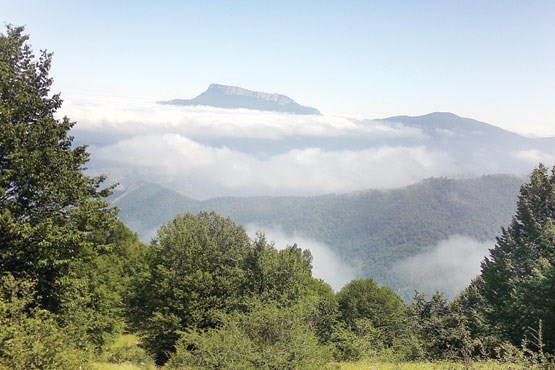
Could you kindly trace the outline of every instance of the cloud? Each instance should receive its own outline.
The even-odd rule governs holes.
[[[466,287],[470,282],[472,278],[480,273],[480,263],[488,253],[489,249],[493,248],[496,242],[482,242],[462,235],[453,235],[449,239],[443,240],[426,252],[400,261],[394,267],[395,272],[400,274],[410,281],[418,290],[431,294],[437,290],[444,292],[452,298]]]
[[[452,158],[443,151],[426,148],[427,138],[420,129],[408,127],[401,124],[357,120],[343,117],[299,115],[238,109],[234,110],[200,106],[194,107],[161,105],[142,99],[90,98],[73,97],[65,102],[61,113],[77,122],[74,132],[78,142],[89,144],[92,156],[89,165],[91,173],[105,172],[112,181],[128,184],[138,181],[148,181],[160,184],[197,198],[227,195],[305,195],[346,192],[370,188],[384,189],[408,185],[427,177],[455,175],[455,167]]]
[[[265,227],[252,224],[246,227],[248,234],[253,238],[257,231],[262,231],[266,236],[267,240],[275,242],[275,248],[282,249],[289,245],[297,244],[297,246],[303,249],[309,249],[313,257],[313,276],[323,280],[329,284],[335,291],[339,290],[346,284],[357,277],[358,269],[342,260],[329,246],[324,243],[296,234],[285,234],[279,226]]]
[[[163,184],[197,197],[207,197],[220,195],[291,194],[314,194],[336,192],[345,192],[368,188],[382,189],[407,185],[419,181],[421,178],[449,174],[453,165],[446,153],[430,151],[424,147],[398,147],[380,146],[356,151],[352,150],[327,151],[319,148],[296,149],[261,159],[252,154],[220,146],[207,145],[178,134],[157,134],[131,137],[103,147],[92,148],[93,156],[107,168],[131,168],[137,177]]]
[[[520,160],[533,165],[537,165],[539,163],[550,164],[555,162],[555,156],[536,149],[525,150],[517,151],[512,153],[513,157]]]
[[[224,109],[202,106],[182,106],[160,105],[151,101],[108,98],[88,98],[76,98],[65,101],[59,115],[66,115],[76,122],[75,130],[83,135],[94,133],[104,133],[107,141],[113,136],[118,138],[138,135],[172,133],[198,139],[203,138],[235,138],[280,139],[293,136],[314,137],[347,137],[398,138],[424,138],[421,130],[397,124],[389,124],[373,121],[359,121],[344,117],[332,116],[300,115],[239,109]]]
[[[451,130],[439,128],[437,128],[434,130],[438,135],[451,138],[457,136],[457,134]]]

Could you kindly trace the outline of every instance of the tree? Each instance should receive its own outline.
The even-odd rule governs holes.
[[[541,322],[543,326],[543,342],[549,351],[555,351],[555,172],[548,175],[546,166],[540,165],[531,175],[530,182],[522,185],[517,205],[517,211],[509,227],[503,230],[495,246],[481,264],[481,275],[477,285],[484,300],[485,316],[493,334],[516,345],[520,344],[524,338],[536,335]]]
[[[395,338],[401,335],[403,331],[406,314],[406,307],[402,300],[388,287],[380,287],[371,279],[360,279],[352,281],[348,284],[337,294],[341,316],[343,321],[353,329],[357,329],[357,320],[361,319],[365,319],[369,320],[372,326],[379,331],[381,340],[386,347],[391,346]]]
[[[168,354],[172,352],[180,331],[192,328],[213,328],[219,321],[220,312],[229,312],[239,305],[240,288],[244,283],[245,272],[243,268],[245,258],[250,248],[250,241],[244,229],[231,221],[214,213],[203,212],[198,215],[187,214],[178,216],[171,222],[159,228],[158,235],[151,244],[151,249],[147,259],[149,272],[135,282],[136,296],[132,302],[137,308],[135,315],[135,325],[144,333],[145,344],[149,350],[156,354],[158,363],[166,362]]]
[[[16,280],[32,280],[36,291],[32,304],[36,307],[50,312],[60,325],[81,326],[80,338],[72,338],[86,348],[93,342],[95,346],[101,346],[106,340],[105,333],[117,331],[122,322],[113,313],[122,300],[102,283],[103,275],[102,269],[106,270],[106,264],[102,262],[103,256],[111,255],[114,245],[110,240],[117,214],[103,198],[110,194],[110,188],[102,188],[103,177],[88,178],[83,172],[89,157],[85,146],[73,146],[73,138],[69,133],[74,124],[66,117],[58,119],[54,116],[62,103],[59,93],[51,95],[50,90],[53,81],[49,74],[53,54],[41,51],[39,58],[35,57],[22,27],[7,26],[7,33],[0,36],[0,277],[13,276]]]
[[[197,215],[189,214],[179,215],[171,222],[161,227],[146,256],[147,269],[137,275],[133,284],[135,293],[130,301],[134,325],[143,335],[145,347],[157,356],[157,363],[164,363],[174,350],[181,332],[195,330],[209,330],[222,325],[222,317],[231,314],[250,314],[254,308],[266,305],[274,305],[284,309],[303,302],[319,340],[323,342],[330,336],[337,309],[337,304],[330,286],[311,277],[311,253],[294,245],[278,250],[260,233],[252,243],[242,226],[213,212],[202,212]]]
[[[34,306],[35,297],[34,282],[25,280],[15,279],[11,274],[3,275],[0,288],[0,369],[11,369],[15,370],[36,369],[78,369],[83,363],[83,354],[79,349],[67,329],[60,327],[49,311]]]
[[[278,251],[272,243],[268,242],[264,234],[258,233],[245,258],[245,266],[246,276],[244,282],[243,290],[254,295],[259,299],[278,301],[283,304],[294,302],[307,293],[307,288],[313,279],[311,275],[312,271],[312,256],[308,250],[303,250],[295,244]]]
[[[424,357],[435,360],[442,359],[451,359],[468,360],[482,354],[482,341],[473,338],[470,328],[469,319],[460,297],[454,301],[448,304],[442,293],[437,292],[428,300],[422,293],[417,293],[410,308],[411,314],[411,323],[420,343]]]

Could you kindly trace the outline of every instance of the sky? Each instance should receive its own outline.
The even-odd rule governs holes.
[[[419,115],[437,111],[447,111],[493,124],[517,132],[535,136],[555,136],[555,1],[182,1],[0,1],[0,22],[26,26],[35,50],[46,49],[54,52],[54,64],[51,73],[55,80],[54,91],[60,91],[66,100],[96,96],[154,101],[175,98],[192,98],[205,90],[210,83],[228,84],[255,90],[288,95],[301,104],[315,107],[326,115],[362,118],[380,118],[398,115]]]

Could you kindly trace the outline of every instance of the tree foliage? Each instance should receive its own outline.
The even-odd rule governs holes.
[[[391,346],[395,337],[400,335],[403,330],[405,322],[406,307],[403,301],[388,287],[380,287],[371,279],[361,279],[351,281],[337,294],[341,316],[345,323],[354,328],[358,319],[368,319],[372,326],[378,330],[386,346]]]
[[[50,95],[52,80],[49,76],[52,54],[42,51],[39,58],[35,58],[22,27],[8,27],[5,35],[0,35],[0,246],[0,273],[10,272],[17,277],[26,276],[37,281],[37,290],[42,307],[54,311],[59,310],[63,294],[59,288],[66,285],[65,279],[72,274],[72,269],[81,262],[90,260],[110,247],[102,238],[93,238],[95,232],[101,231],[107,236],[115,218],[115,211],[108,210],[108,203],[102,199],[109,191],[100,189],[103,178],[89,178],[82,173],[89,156],[84,146],[72,147],[72,139],[68,132],[74,124],[66,117],[57,120],[54,115],[61,106],[62,101],[59,94]]]
[[[490,250],[490,254],[483,262],[479,289],[485,301],[484,310],[492,333],[510,341],[516,345],[538,328],[540,320],[543,324],[545,346],[551,351],[555,350],[555,177],[553,170],[549,176],[546,166],[540,165],[531,175],[530,182],[522,186],[517,205],[517,211],[509,227],[503,230],[494,248]]]
[[[162,227],[153,241],[147,257],[147,270],[135,279],[135,296],[130,300],[134,308],[134,324],[144,335],[145,345],[157,356],[158,362],[164,362],[173,350],[180,331],[191,329],[206,329],[213,328],[220,324],[222,315],[237,311],[248,312],[253,301],[272,302],[285,306],[291,305],[302,297],[310,295],[311,269],[311,254],[294,245],[278,251],[261,234],[252,244],[243,227],[212,212],[203,212],[197,215],[189,214],[177,216],[175,220]]]
[[[219,369],[223,368],[248,369],[321,369],[331,360],[330,349],[319,344],[312,324],[310,320],[310,315],[302,304],[288,307],[279,307],[273,304],[255,305],[249,313],[236,314],[226,319],[221,327],[207,331],[190,331],[184,334],[177,345],[177,351],[168,364],[168,369],[180,369],[189,367],[203,369]]]
[[[57,322],[49,311],[33,306],[36,298],[35,285],[33,281],[16,279],[12,274],[2,276],[0,287],[0,369],[20,370],[37,369],[53,370],[60,369],[77,369],[83,364],[85,356],[79,347],[72,332],[76,327],[60,327]]]
[[[49,74],[53,55],[42,50],[38,59],[34,54],[22,27],[8,26],[6,33],[0,36],[0,276],[11,276],[18,281],[32,281],[35,293],[28,305],[49,323],[54,319],[61,330],[71,333],[72,341],[82,350],[99,349],[123,328],[125,287],[129,272],[130,253],[141,248],[137,238],[130,233],[123,224],[116,222],[117,210],[110,207],[105,198],[112,188],[102,188],[103,177],[89,177],[83,173],[89,156],[85,146],[74,146],[70,131],[74,124],[66,117],[59,119],[55,116],[63,103],[59,94],[51,94],[50,89],[53,81]]]

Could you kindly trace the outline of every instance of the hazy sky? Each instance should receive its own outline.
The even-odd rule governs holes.
[[[242,1],[52,1],[0,0],[0,21],[26,26],[35,50],[46,48],[55,53],[53,74],[56,83],[54,88],[66,98],[89,95],[137,97],[155,100],[169,98],[190,98],[203,91],[212,82],[241,86],[249,89],[287,94],[302,104],[316,107],[325,114],[372,118],[396,115],[418,115],[436,111],[448,111],[523,133],[555,136],[555,1]]]

